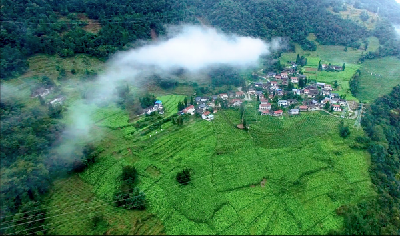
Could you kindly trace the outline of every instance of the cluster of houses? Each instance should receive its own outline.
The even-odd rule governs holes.
[[[261,88],[270,94],[268,99],[265,98],[259,95],[260,101],[259,108],[259,112],[263,115],[281,116],[284,112],[282,110],[272,111],[272,106],[269,100],[271,100],[276,96],[281,96],[288,95],[289,93],[300,96],[305,100],[301,103],[294,99],[280,100],[277,103],[278,107],[285,108],[294,105],[296,108],[289,110],[289,114],[293,115],[297,115],[301,112],[323,110],[328,102],[333,111],[342,112],[342,107],[347,105],[346,100],[340,98],[340,96],[336,93],[332,93],[333,89],[330,84],[322,83],[311,83],[303,88],[294,88],[290,91],[283,90],[283,87],[288,85],[289,81],[293,84],[298,84],[300,79],[306,79],[305,75],[290,76],[291,72],[285,71],[279,74],[271,72],[267,73],[267,82],[257,82],[252,86],[255,88]],[[249,89],[249,93],[254,93],[254,89]],[[274,80],[272,82],[268,79]]]
[[[159,112],[159,114],[164,114],[164,108],[162,104],[162,101],[159,100],[155,101],[155,102],[154,106],[150,107],[145,110],[145,113],[149,115],[154,112]]]
[[[40,97],[44,98],[48,95],[53,91],[53,87],[47,88],[42,87],[35,89],[33,92],[32,90],[31,96],[32,98],[36,98],[40,96]],[[49,104],[53,106],[57,105],[61,105],[66,99],[66,97],[62,95],[59,95],[47,102],[47,104]]]

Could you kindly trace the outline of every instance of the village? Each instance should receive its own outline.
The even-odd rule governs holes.
[[[345,96],[341,96],[334,91],[338,86],[314,81],[308,81],[306,76],[299,73],[296,69],[297,66],[293,61],[290,67],[284,69],[279,73],[271,72],[263,73],[263,70],[253,74],[253,78],[258,78],[259,82],[251,82],[244,88],[238,86],[237,91],[227,91],[227,92],[209,96],[201,96],[195,97],[193,103],[177,113],[180,115],[188,114],[192,115],[199,114],[205,120],[210,121],[214,119],[213,113],[217,113],[218,109],[233,107],[239,108],[245,101],[249,102],[253,102],[257,101],[259,115],[267,115],[277,117],[282,117],[285,113],[289,116],[298,115],[303,112],[322,111],[332,115],[344,118],[348,111],[348,118],[355,119],[357,115],[353,113],[352,109],[356,110],[357,106],[355,102],[345,100]],[[343,67],[327,65],[323,64],[323,69],[333,68],[333,70],[342,70]],[[158,103],[153,108],[149,108],[148,112],[154,111],[160,108]]]

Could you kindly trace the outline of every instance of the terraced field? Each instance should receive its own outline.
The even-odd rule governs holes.
[[[139,188],[145,192],[148,203],[148,211],[156,215],[163,225],[167,234],[325,234],[331,229],[335,229],[342,226],[342,218],[336,215],[335,210],[345,204],[357,202],[361,199],[373,195],[368,172],[368,156],[366,152],[350,149],[349,145],[357,135],[363,135],[362,131],[352,130],[352,136],[345,140],[339,137],[337,127],[339,119],[317,113],[310,113],[296,117],[279,119],[265,116],[257,116],[249,106],[246,110],[246,118],[250,126],[250,132],[245,132],[234,127],[240,122],[239,112],[232,110],[218,112],[213,123],[201,120],[188,122],[183,127],[173,126],[166,127],[162,132],[148,136],[125,138],[123,132],[116,130],[111,131],[103,141],[104,150],[99,161],[80,175],[98,201],[110,202],[114,192],[119,183],[118,177],[124,165],[134,165],[139,173]],[[189,185],[182,186],[177,183],[175,177],[184,168],[191,168],[192,180]],[[129,212],[133,217],[144,212],[113,209],[117,211]],[[60,226],[52,232],[65,232],[65,226]],[[153,224],[162,227],[152,221],[145,226],[153,230]],[[50,202],[58,202],[53,195]]]

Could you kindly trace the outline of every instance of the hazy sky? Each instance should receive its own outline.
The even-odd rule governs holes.
[[[395,0],[399,3],[400,3],[400,0]]]

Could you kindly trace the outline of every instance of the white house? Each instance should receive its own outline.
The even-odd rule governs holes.
[[[332,86],[329,84],[325,84],[324,89],[327,90],[332,90]]]
[[[190,106],[189,106],[182,111],[183,113],[188,114],[194,115],[195,111],[195,107],[192,105]]]
[[[291,77],[291,83],[295,84],[299,83],[299,81],[298,77]]]
[[[255,95],[256,93],[257,92],[253,89],[249,89],[248,92],[249,95]]]
[[[278,103],[279,106],[287,106],[288,105],[288,101],[286,100],[279,100]]]
[[[220,98],[226,100],[224,99],[228,99],[228,95],[225,93],[221,94],[219,94],[219,96]]]
[[[259,110],[270,110],[271,108],[271,104],[269,103],[265,103],[267,104],[260,104],[259,106]]]
[[[288,73],[284,72],[281,73],[281,78],[284,79],[284,78],[288,78]]]
[[[341,106],[339,105],[333,105],[333,111],[339,112],[342,111]]]
[[[298,115],[299,113],[299,109],[291,109],[289,112],[290,115]]]

